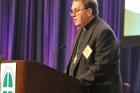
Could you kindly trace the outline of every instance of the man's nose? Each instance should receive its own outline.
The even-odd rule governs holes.
[[[75,14],[73,13],[70,15],[73,17],[75,17]]]

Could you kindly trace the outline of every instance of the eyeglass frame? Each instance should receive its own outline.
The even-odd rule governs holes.
[[[70,13],[71,16],[75,15],[79,15],[77,13],[85,9],[88,9],[86,8],[83,8],[79,9],[75,10],[77,9],[73,10],[71,10]]]

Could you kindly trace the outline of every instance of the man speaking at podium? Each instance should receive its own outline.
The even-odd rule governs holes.
[[[70,58],[68,66],[66,70],[66,73],[80,81],[83,93],[122,93],[121,79],[120,70],[120,65],[119,50],[118,43],[114,34],[111,28],[104,20],[99,17],[98,16],[98,4],[97,0],[73,0],[71,10],[71,15],[78,30],[76,34],[75,41],[74,41],[72,54]]]

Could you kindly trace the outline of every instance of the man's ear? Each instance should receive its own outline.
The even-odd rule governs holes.
[[[91,16],[93,14],[93,10],[90,8],[88,8],[88,16]]]

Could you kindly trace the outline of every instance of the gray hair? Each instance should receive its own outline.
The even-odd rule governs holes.
[[[84,7],[87,8],[91,8],[93,12],[93,15],[97,16],[99,13],[98,4],[97,0],[72,0],[75,1],[82,1],[84,3]]]

